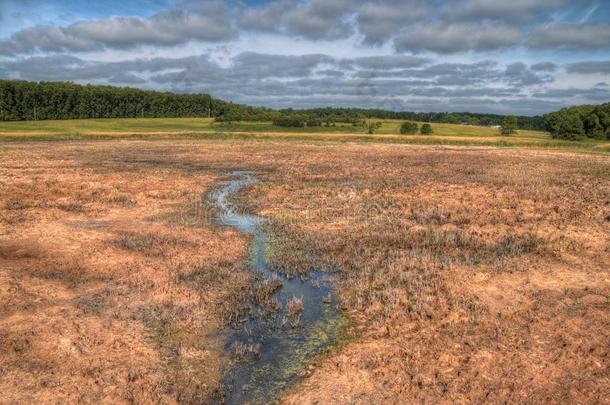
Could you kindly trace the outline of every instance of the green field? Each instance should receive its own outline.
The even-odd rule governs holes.
[[[250,122],[224,123],[204,118],[145,118],[143,119],[107,119],[0,122],[0,142],[110,139],[115,138],[225,139],[280,140],[305,140],[315,142],[333,141],[338,142],[371,142],[450,145],[472,145],[506,147],[528,147],[597,153],[610,153],[610,142],[589,140],[577,141],[554,140],[545,132],[521,130],[515,135],[501,136],[496,128],[450,124],[432,124],[434,135],[399,135],[399,128],[403,121],[393,120],[383,120],[381,128],[373,135],[367,134],[364,128],[343,124],[328,127],[298,128],[277,127],[268,122]]]

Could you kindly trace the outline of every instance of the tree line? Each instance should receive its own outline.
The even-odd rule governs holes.
[[[67,82],[36,82],[0,80],[0,120],[45,120],[68,119],[107,118],[162,117],[212,117],[220,115],[234,108],[228,103],[214,99],[206,94],[179,94],[118,87],[90,85],[83,86]]]
[[[335,123],[350,123],[356,126],[363,126],[366,119],[387,119],[436,123],[462,124],[466,125],[497,126],[503,125],[505,115],[461,112],[457,113],[440,112],[432,113],[410,112],[401,112],[378,109],[348,108],[341,108],[325,107],[327,108],[265,110],[260,112],[255,108],[248,114],[243,115],[243,111],[234,111],[218,118],[217,121],[264,121],[283,122],[289,126],[301,127],[306,126],[329,126]],[[517,129],[530,130],[544,130],[544,122],[541,116],[517,116]]]
[[[598,105],[584,105],[568,108],[564,108],[559,111],[547,114],[543,117],[546,130],[551,133],[552,138],[576,140],[585,138],[598,139],[606,139],[610,140],[610,103]]]
[[[381,109],[345,108],[282,109],[278,110],[232,103],[214,98],[207,94],[184,94],[108,86],[90,85],[79,85],[68,82],[35,82],[8,80],[0,80],[0,120],[70,119],[87,118],[182,117],[214,117],[218,121],[232,122],[243,121],[266,121],[282,126],[329,126],[339,123],[350,123],[356,126],[366,126],[366,119],[391,119],[429,123],[445,123],[490,126],[504,126],[506,116],[495,114],[484,114],[463,112],[455,113],[441,112],[429,113],[388,111]],[[582,137],[601,138],[608,137],[610,107],[609,103],[599,106],[582,106],[565,109],[543,116],[516,116],[515,129],[546,130],[558,138]]]
[[[392,111],[377,109],[347,108],[315,108],[317,109],[297,110],[298,113],[309,115],[314,115],[322,118],[341,119],[345,122],[351,122],[355,119],[388,119],[423,122],[473,125],[490,126],[502,125],[504,115],[478,113],[460,112],[434,112],[430,113],[422,112]],[[517,123],[519,129],[539,130],[543,129],[543,124],[542,117],[538,116],[518,116]],[[295,112],[292,110],[280,110],[280,112]]]

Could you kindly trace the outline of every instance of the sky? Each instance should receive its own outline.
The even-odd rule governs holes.
[[[324,106],[378,108],[401,111],[462,111],[509,114],[537,115],[575,104],[610,102],[610,0],[231,0],[227,1],[209,0],[0,0],[0,78],[42,81],[64,81],[134,87],[185,93],[204,92],[229,101],[278,108],[304,108]]]

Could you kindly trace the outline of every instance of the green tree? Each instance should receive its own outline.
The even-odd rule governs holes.
[[[505,117],[501,126],[500,131],[502,135],[508,135],[515,134],[517,129],[517,117],[515,116],[510,115]]]
[[[367,133],[369,134],[373,134],[381,128],[382,124],[381,122],[375,121],[371,121],[369,122],[368,122],[366,127],[367,129]]]
[[[575,140],[583,138],[585,134],[583,119],[581,118],[579,110],[573,108],[571,109],[563,109],[557,112],[545,115],[545,120],[547,128],[553,138],[562,139]]]
[[[428,135],[433,133],[433,129],[431,125],[429,123],[425,123],[421,125],[420,133],[423,135]]]
[[[418,131],[418,124],[414,122],[405,122],[401,125],[400,129],[400,133],[403,134],[416,134]]]
[[[584,128],[587,136],[592,138],[601,139],[605,138],[605,131],[603,126],[600,122],[598,115],[593,113],[586,117],[583,122]]]

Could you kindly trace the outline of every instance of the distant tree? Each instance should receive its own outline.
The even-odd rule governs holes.
[[[506,116],[503,121],[500,131],[502,135],[510,135],[516,133],[517,127],[517,117],[515,116],[509,115],[511,116]]]
[[[273,120],[273,125],[283,127],[293,127],[300,128],[305,126],[305,123],[303,119],[299,117],[295,116],[282,116],[284,117],[279,117]]]
[[[416,134],[418,131],[418,124],[413,122],[406,122],[401,125],[400,129],[400,133],[403,134]]]
[[[433,133],[433,129],[431,125],[429,123],[425,123],[421,125],[420,133],[423,135],[428,135]]]
[[[373,134],[382,127],[382,123],[377,121],[374,122],[372,121],[367,123],[367,130],[368,134]]]
[[[356,118],[352,120],[352,125],[355,127],[364,127],[366,126],[366,122],[364,119],[358,118]]]

